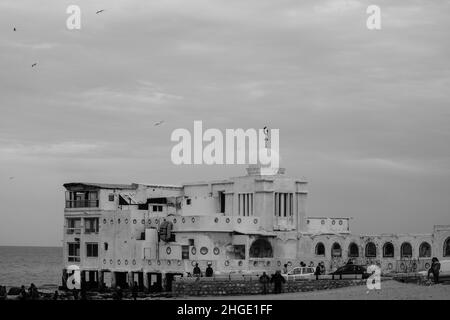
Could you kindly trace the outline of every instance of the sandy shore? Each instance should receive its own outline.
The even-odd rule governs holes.
[[[308,292],[288,293],[276,295],[274,294],[265,295],[233,296],[207,297],[207,299],[216,300],[216,299],[263,300],[430,300],[450,300],[450,284],[442,284],[427,286],[410,283],[403,283],[392,280],[382,282],[380,290],[374,290],[368,291],[367,286],[359,286],[319,291]],[[195,299],[195,297],[186,297],[185,299]]]

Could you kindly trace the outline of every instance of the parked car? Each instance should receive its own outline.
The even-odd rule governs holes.
[[[439,261],[441,266],[440,268],[439,277],[440,280],[450,280],[450,260],[441,260],[443,261]],[[430,267],[430,269],[418,272],[418,274],[428,278],[428,277],[432,278],[433,276]]]
[[[329,274],[331,275],[338,276],[343,275],[350,276],[354,276],[361,275],[363,279],[367,279],[370,275],[371,274],[367,273],[367,269],[364,266],[349,264],[346,265],[339,268],[335,271]]]
[[[283,277],[287,280],[292,280],[309,279],[313,279],[314,277],[314,273],[315,269],[312,267],[296,267],[292,269],[286,274],[282,274]]]

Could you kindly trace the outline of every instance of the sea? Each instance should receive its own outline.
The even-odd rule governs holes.
[[[0,246],[0,285],[9,287],[25,285],[28,288],[32,282],[39,288],[44,289],[51,289],[56,288],[62,284],[62,259],[63,254],[62,247],[48,247],[26,246]]]

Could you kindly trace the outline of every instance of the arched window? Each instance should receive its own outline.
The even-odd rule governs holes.
[[[448,237],[444,243],[444,247],[443,256],[445,257],[449,257],[450,255],[450,236],[449,239]]]
[[[315,254],[321,256],[325,256],[325,247],[323,243],[319,242],[320,243],[317,243],[315,250]]]
[[[334,243],[332,247],[331,254],[332,257],[341,257],[342,255],[342,251],[341,247],[339,243]]]
[[[383,257],[394,257],[394,247],[392,243],[390,242],[386,242],[383,247]]]
[[[349,246],[348,253],[348,257],[354,257],[352,258],[359,257],[359,249],[356,243],[351,243]]]
[[[372,242],[370,242],[366,244],[365,252],[365,256],[368,257],[376,257],[377,255],[376,245]]]
[[[431,257],[431,245],[429,243],[425,242],[424,242],[420,245],[419,250],[419,257]]]
[[[272,247],[270,243],[267,239],[262,238],[255,240],[251,245],[249,254],[250,258],[272,258],[273,256],[273,252]]]
[[[412,247],[410,243],[406,242],[401,245],[401,257],[404,258],[408,258],[412,257]]]

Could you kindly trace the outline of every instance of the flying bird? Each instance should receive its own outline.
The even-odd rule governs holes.
[[[155,123],[154,126],[158,126],[164,123],[164,120],[162,120],[160,121]]]
[[[102,10],[100,10],[96,11],[96,15],[97,14],[101,13],[105,11],[103,8]]]
[[[32,66],[33,67],[37,66],[37,63],[33,63]]]

